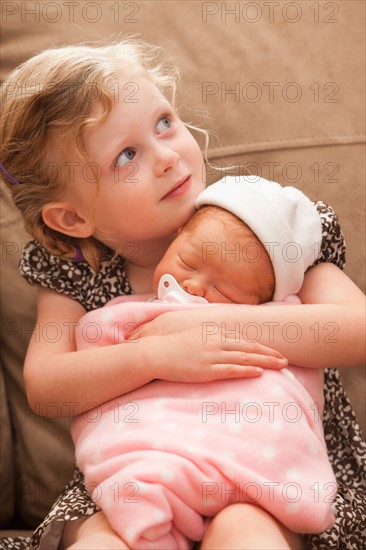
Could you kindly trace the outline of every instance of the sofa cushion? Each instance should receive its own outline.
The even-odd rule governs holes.
[[[4,510],[0,525],[4,526],[11,516],[9,514],[15,502],[17,516],[30,526],[37,524],[48,511],[56,497],[71,478],[74,460],[71,439],[69,435],[69,419],[60,419],[60,414],[55,403],[48,403],[49,412],[52,418],[48,420],[31,412],[26,399],[22,375],[22,369],[27,346],[35,321],[35,299],[36,289],[28,285],[18,272],[20,252],[28,238],[23,228],[20,216],[10,202],[9,194],[1,188],[2,217],[1,228],[2,237],[1,288],[2,339],[1,354],[2,373],[4,377],[6,396],[1,400],[2,406],[8,405],[9,416],[4,415],[6,409],[2,409],[2,420],[11,419],[12,440],[9,436],[9,426],[2,423],[1,429],[2,463],[2,475],[1,510]]]

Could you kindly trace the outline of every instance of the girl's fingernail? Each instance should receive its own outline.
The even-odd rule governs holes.
[[[285,359],[280,359],[279,362],[281,366],[286,367],[288,365],[288,361]]]

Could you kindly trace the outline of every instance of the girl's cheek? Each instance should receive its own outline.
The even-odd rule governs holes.
[[[191,149],[192,153],[194,150],[194,154],[200,156],[198,157],[202,157],[202,154],[198,143],[189,130],[185,128],[185,145],[186,147]]]

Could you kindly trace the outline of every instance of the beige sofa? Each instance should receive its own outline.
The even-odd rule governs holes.
[[[182,99],[184,117],[217,132],[208,151],[212,166],[225,167],[235,163],[242,170],[301,188],[313,199],[321,199],[333,205],[339,216],[347,242],[347,273],[365,291],[365,139],[364,86],[365,80],[364,39],[365,3],[356,0],[324,2],[238,2],[164,1],[142,2],[89,1],[59,2],[2,2],[2,77],[23,60],[47,46],[139,32],[145,40],[164,45],[169,53],[177,57],[182,69]],[[22,379],[22,366],[30,332],[35,320],[35,290],[22,280],[17,271],[20,251],[27,238],[18,215],[2,190],[2,236],[1,287],[2,319],[1,378],[1,480],[0,527],[5,530],[18,527],[31,529],[41,520],[72,472],[73,452],[68,430],[68,419],[60,419],[56,404],[49,404],[51,419],[40,418],[30,411],[27,405]],[[365,371],[360,367],[341,374],[365,434]],[[208,169],[210,183],[219,177],[212,167]]]

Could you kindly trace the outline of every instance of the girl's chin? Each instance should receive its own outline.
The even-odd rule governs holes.
[[[176,228],[176,232],[179,232],[183,227],[189,220],[197,210],[194,205],[193,203],[191,206],[184,210],[184,216],[182,211],[182,216],[177,220],[178,224]]]

